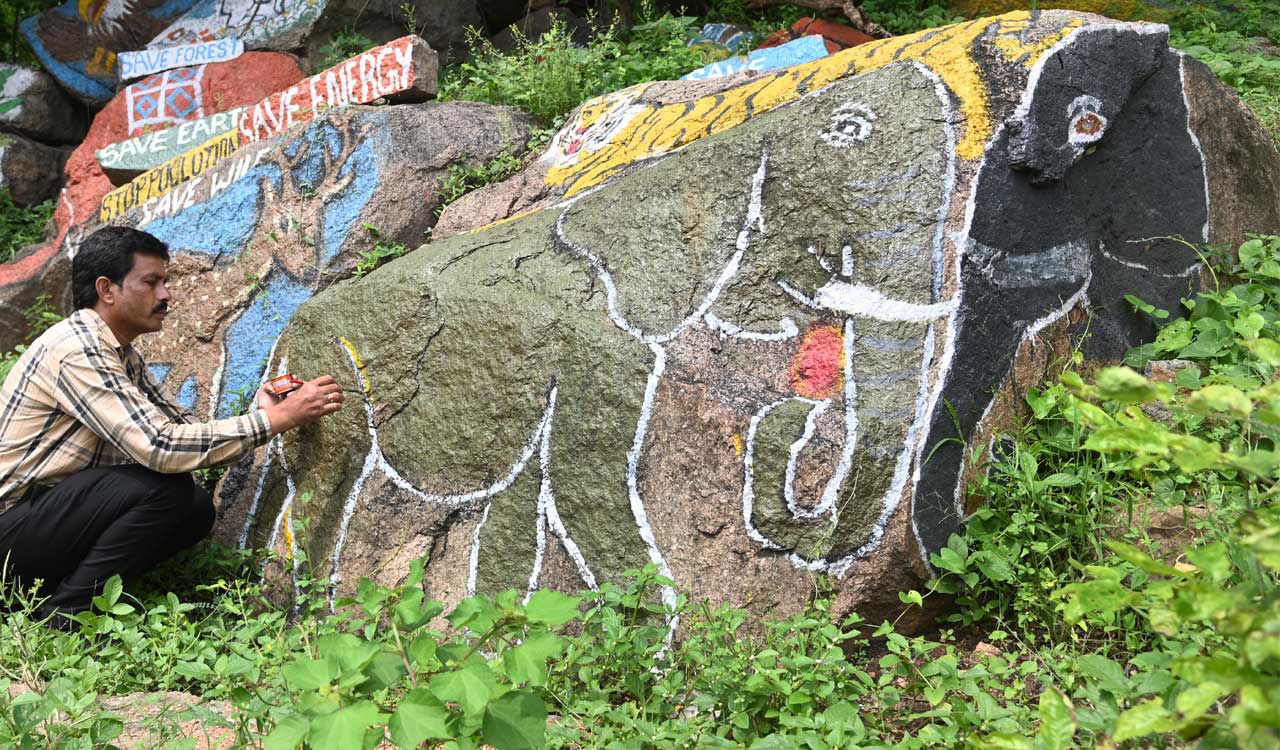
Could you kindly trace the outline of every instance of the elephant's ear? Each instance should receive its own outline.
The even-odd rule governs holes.
[[[1168,45],[1168,29],[1162,26],[1134,25],[1086,27],[1070,36],[1037,63],[1033,69],[1022,101],[1005,124],[1009,134],[1008,153],[1010,167],[1030,174],[1033,182],[1042,183],[1061,179],[1070,167],[1088,153],[1089,149],[1104,138],[1109,125],[1129,101],[1131,93],[1157,70]]]

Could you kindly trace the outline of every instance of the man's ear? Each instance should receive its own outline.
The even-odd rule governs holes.
[[[110,279],[104,276],[99,276],[95,281],[95,288],[99,300],[109,305],[114,304],[115,299],[114,284]]]

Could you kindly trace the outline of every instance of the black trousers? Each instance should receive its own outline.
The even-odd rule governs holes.
[[[83,470],[0,514],[0,563],[7,553],[12,574],[26,587],[43,578],[40,594],[50,596],[39,615],[72,614],[90,608],[92,598],[100,594],[107,580],[115,573],[127,581],[208,535],[216,518],[211,496],[187,474],[161,474],[136,464]]]

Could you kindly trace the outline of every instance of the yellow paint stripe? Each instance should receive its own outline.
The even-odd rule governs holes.
[[[364,372],[365,364],[354,346],[346,337],[339,337],[339,342],[347,349],[356,365],[358,371],[362,389],[365,394],[371,394],[371,387],[368,379]]]
[[[1032,66],[1043,53],[1084,22],[1080,18],[1071,19],[1055,32],[1034,43],[1025,43],[1018,37],[1030,27],[1030,13],[1017,11],[1000,17],[980,19],[941,29],[869,42],[822,59],[767,75],[725,92],[688,103],[654,105],[638,114],[603,146],[590,154],[580,154],[575,163],[555,166],[548,170],[546,184],[564,186],[566,198],[598,184],[629,165],[671,151],[694,141],[731,128],[754,116],[795,100],[842,77],[868,72],[898,62],[917,61],[932,70],[958,99],[963,117],[963,134],[957,144],[957,154],[964,159],[978,159],[996,128],[988,110],[989,88],[973,55],[978,38],[986,36],[993,40],[997,51],[1010,60]],[[646,91],[643,85],[588,104],[566,127],[583,128],[603,117],[605,105],[619,108],[631,105]]]

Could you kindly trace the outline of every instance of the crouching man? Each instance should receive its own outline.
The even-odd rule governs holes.
[[[344,397],[332,376],[316,378],[282,400],[263,388],[257,395],[257,410],[245,415],[200,423],[163,395],[133,343],[139,335],[160,331],[168,311],[167,247],[154,236],[131,228],[105,227],[84,240],[71,266],[75,312],[45,332],[21,355],[0,389],[0,563],[7,555],[10,572],[24,586],[43,578],[42,594],[50,595],[39,614],[55,627],[69,628],[68,615],[87,609],[113,573],[129,580],[208,535],[215,520],[215,509],[209,494],[193,481],[190,471],[227,462],[281,433],[340,410]]]

